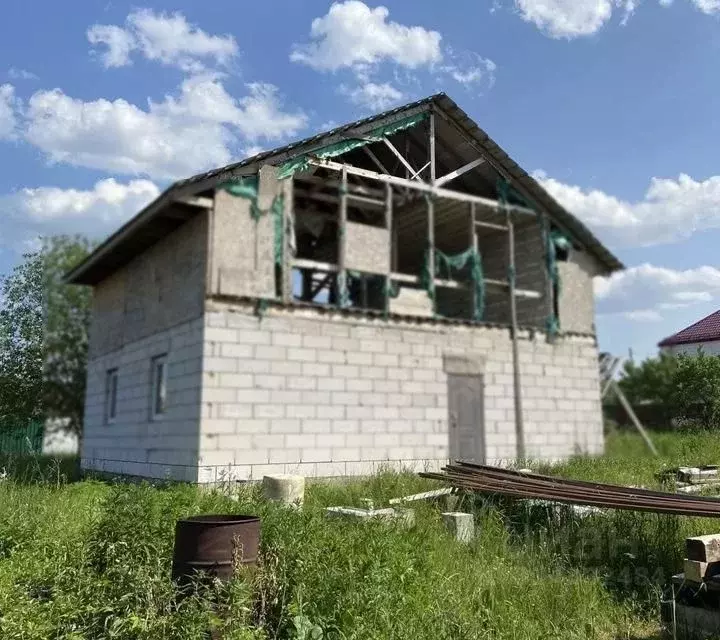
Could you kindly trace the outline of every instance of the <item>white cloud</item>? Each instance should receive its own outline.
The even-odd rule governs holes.
[[[495,78],[496,64],[491,60],[472,52],[455,53],[454,50],[448,47],[445,57],[446,62],[439,67],[439,70],[447,74],[454,80],[463,86],[468,87],[482,83],[488,86],[493,86]]]
[[[249,94],[239,100],[239,108],[238,119],[232,122],[248,140],[254,141],[260,139],[277,139],[294,135],[307,124],[307,117],[301,112],[287,113],[282,111],[277,87],[266,83],[252,83],[248,85]]]
[[[472,52],[456,52],[449,46],[441,47],[442,37],[439,32],[420,26],[410,26],[389,20],[389,11],[384,5],[372,8],[360,0],[347,0],[333,3],[326,14],[313,20],[310,31],[310,43],[294,45],[290,57],[291,61],[304,64],[320,72],[345,72],[352,75],[353,83],[343,82],[339,90],[355,104],[377,110],[383,109],[396,103],[408,93],[408,85],[419,85],[416,74],[424,72],[442,83],[452,80],[467,88],[474,88],[481,83],[491,87],[494,81],[495,63]],[[395,82],[389,83],[387,75],[379,75],[385,69],[391,69]],[[407,79],[402,83],[401,75]]]
[[[24,69],[20,69],[12,67],[8,71],[8,78],[16,80],[37,80],[39,76],[29,71]]]
[[[106,50],[100,55],[105,67],[118,67],[130,64],[132,51],[140,51],[147,59],[168,65],[177,66],[184,70],[196,72],[204,68],[204,61],[211,61],[217,65],[225,66],[238,54],[238,47],[233,35],[211,35],[194,25],[188,23],[184,15],[178,12],[173,14],[156,13],[149,9],[140,9],[129,13],[124,27],[113,25],[93,25],[88,29],[87,36],[91,45],[105,45]]]
[[[708,14],[712,14],[720,12],[720,0],[692,0],[693,4],[704,13]]]
[[[388,83],[380,83],[368,82],[353,88],[341,87],[341,92],[346,94],[353,103],[375,110],[384,110],[397,103],[403,98],[403,93]]]
[[[536,25],[541,31],[554,38],[565,38],[569,39],[591,35],[600,30],[611,17],[615,8],[624,11],[623,24],[633,14],[637,4],[636,0],[515,0],[515,6],[522,19]],[[711,0],[694,0],[698,1],[713,1]]]
[[[110,68],[121,67],[130,64],[130,54],[138,45],[137,41],[132,33],[122,28],[115,25],[93,25],[88,29],[87,34],[88,41],[93,45],[105,44],[106,49],[98,54],[105,67]]]
[[[124,222],[129,216],[134,214],[159,195],[159,189],[153,182],[143,179],[133,180],[124,185],[112,178],[99,180],[91,190],[65,189],[53,187],[24,188],[14,197],[18,206],[18,213],[25,214],[30,219],[37,222],[87,217],[105,222]]]
[[[636,202],[628,202],[596,189],[586,190],[545,176],[544,172],[536,172],[535,177],[542,186],[566,208],[600,234],[608,243],[629,246],[644,246],[670,242],[687,237],[699,231],[720,227],[720,176],[713,176],[700,182],[683,173],[676,179],[652,178],[643,199]]]
[[[595,34],[609,21],[616,10],[622,12],[621,25],[625,26],[640,4],[641,0],[514,0],[515,8],[522,19],[534,24],[549,37],[572,39]],[[689,0],[693,5],[703,13],[710,15],[720,12],[720,0]],[[659,6],[668,7],[673,4],[673,0],[658,0]]]
[[[4,228],[3,241],[9,245],[24,242],[40,236],[55,233],[83,233],[93,237],[99,237],[113,230],[140,211],[145,206],[159,195],[160,191],[153,182],[140,179],[122,183],[111,178],[101,180],[88,190],[47,187],[25,188],[15,193],[0,197],[0,206],[7,217]]]
[[[595,292],[598,302],[598,312],[602,314],[618,314],[632,320],[645,321],[654,321],[662,318],[663,312],[684,308],[700,303],[709,302],[720,298],[720,269],[708,265],[682,271],[659,267],[645,263],[614,274],[607,278],[595,278]]]
[[[192,173],[229,163],[241,143],[277,139],[294,134],[306,125],[306,117],[302,112],[283,112],[276,87],[257,83],[248,85],[248,94],[238,100],[229,94],[216,75],[188,77],[182,84],[178,96],[167,96],[159,103],[150,102],[147,110],[121,99],[110,101],[102,99],[87,102],[68,96],[59,89],[37,92],[29,99],[25,135],[26,139],[44,152],[51,161],[128,174],[143,174],[158,178],[186,177]]]
[[[389,10],[382,5],[372,9],[359,0],[332,3],[326,15],[313,20],[310,33],[311,43],[295,46],[290,60],[304,63],[317,70],[332,71],[345,67],[354,67],[358,65],[371,65],[386,61],[391,61],[401,65],[413,68],[439,61],[442,57],[440,47],[441,35],[437,32],[418,26],[407,26],[388,20]]]
[[[14,138],[17,122],[16,114],[20,104],[15,95],[15,90],[13,86],[9,84],[0,85],[0,140]]]

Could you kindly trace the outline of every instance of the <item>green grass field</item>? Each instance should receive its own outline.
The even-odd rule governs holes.
[[[204,639],[213,627],[229,639],[401,639],[659,638],[658,601],[669,575],[680,570],[685,536],[720,531],[720,521],[612,511],[580,519],[568,509],[553,509],[497,499],[465,498],[461,508],[475,511],[479,535],[472,545],[457,544],[444,531],[437,506],[419,504],[415,527],[407,529],[380,523],[354,523],[325,519],[322,508],[331,505],[360,505],[365,497],[383,506],[389,498],[439,486],[409,474],[385,474],[363,481],[342,483],[314,482],[308,488],[305,508],[299,513],[263,503],[256,488],[245,489],[237,503],[219,493],[182,486],[161,487],[95,481],[69,482],[75,470],[74,460],[0,459],[9,476],[0,483],[0,638],[29,640],[64,639]],[[263,518],[260,568],[226,586],[208,587],[177,603],[169,575],[175,519],[194,513],[255,513]],[[720,462],[720,436],[657,434],[660,459],[649,458],[637,437],[627,434],[611,436],[603,459],[576,458],[553,470],[563,476],[630,484],[656,485],[655,473],[668,466]]]

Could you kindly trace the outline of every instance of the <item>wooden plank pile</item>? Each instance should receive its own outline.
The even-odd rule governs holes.
[[[683,573],[673,576],[673,598],[663,603],[663,619],[673,637],[682,640],[697,640],[720,636],[720,534],[686,538],[686,556],[684,560]]]

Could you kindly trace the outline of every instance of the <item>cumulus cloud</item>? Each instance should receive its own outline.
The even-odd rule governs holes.
[[[101,221],[116,223],[125,221],[130,215],[135,213],[159,195],[159,189],[153,182],[143,179],[133,180],[125,184],[117,182],[114,178],[99,180],[92,189],[84,190],[49,187],[25,188],[12,197],[17,206],[16,213],[38,222],[61,221],[86,217]]]
[[[710,266],[706,266],[685,270],[677,270],[655,266],[647,263],[612,274],[609,278],[595,278],[595,292],[598,303],[598,313],[620,315],[635,321],[653,321],[662,319],[664,313],[674,310],[689,307],[695,304],[711,302],[720,298],[720,269]]]
[[[573,38],[595,34],[611,17],[614,9],[623,4],[623,0],[515,0],[516,9],[523,20],[534,24],[542,31],[553,38]]]
[[[291,55],[291,61],[304,63],[317,70],[332,71],[345,67],[354,67],[358,65],[370,65],[385,61],[391,61],[412,68],[439,61],[442,56],[440,48],[441,35],[437,32],[418,26],[408,26],[387,20],[390,12],[384,5],[372,9],[359,0],[348,0],[332,4],[326,15],[313,20],[310,33],[311,43],[295,46]]]
[[[720,0],[692,0],[693,4],[701,11],[709,15],[720,12]]]
[[[151,181],[140,179],[123,183],[110,178],[98,181],[94,186],[86,190],[45,186],[22,189],[15,193],[0,197],[0,206],[7,217],[4,226],[3,241],[9,244],[23,243],[39,236],[55,233],[72,233],[81,232],[97,238],[113,230],[140,211],[145,206],[160,194],[158,187]]]
[[[59,89],[36,92],[28,102],[25,138],[45,153],[50,161],[127,174],[143,174],[159,179],[185,177],[196,172],[229,163],[238,144],[261,140],[274,140],[294,134],[306,125],[307,117],[301,112],[287,112],[283,110],[277,89],[272,85],[257,83],[247,85],[247,95],[237,99],[229,94],[218,77],[210,75],[188,77],[182,84],[178,95],[165,97],[161,102],[150,102],[146,110],[123,99],[84,101],[67,95]]]
[[[110,25],[93,25],[88,29],[87,36],[90,43],[95,46],[103,45],[104,49],[99,55],[105,67],[121,67],[131,63],[131,53],[138,52],[149,60],[195,72],[205,69],[205,63],[209,61],[216,65],[225,66],[238,54],[238,45],[232,35],[210,35],[198,27],[189,23],[182,13],[167,14],[155,12],[149,9],[138,9],[128,15],[124,26]]]
[[[290,57],[292,61],[304,64],[320,72],[349,72],[354,79],[352,85],[346,82],[341,83],[340,91],[356,104],[373,109],[387,108],[404,97],[404,91],[380,76],[381,69],[393,69],[396,82],[400,71],[409,74],[422,71],[444,81],[449,79],[467,88],[475,87],[481,83],[491,85],[496,67],[493,62],[472,52],[456,52],[449,46],[442,47],[442,37],[439,32],[416,25],[406,25],[390,20],[389,10],[383,6],[372,8],[360,0],[347,0],[333,3],[326,14],[313,20],[308,43],[294,45]],[[416,80],[410,75],[411,82]]]
[[[375,110],[381,110],[386,109],[400,101],[403,97],[403,93],[389,83],[380,83],[368,82],[355,87],[341,87],[341,91],[347,95],[353,103]]]
[[[549,37],[571,39],[592,35],[600,31],[617,11],[622,15],[620,25],[625,25],[638,7],[640,0],[514,0],[515,9],[523,20],[532,23]],[[720,0],[689,0],[696,8],[708,15],[720,12]],[[674,0],[657,0],[662,7],[669,7]]]
[[[542,172],[536,172],[535,177],[545,189],[567,209],[586,223],[610,244],[629,246],[644,246],[672,242],[689,236],[700,231],[720,227],[720,176],[715,176],[699,181],[683,173],[676,179],[652,178],[643,199],[635,202],[626,201],[596,189],[586,189],[573,185],[569,185],[547,176]]]
[[[5,140],[14,138],[17,124],[17,114],[20,104],[19,100],[15,95],[15,90],[13,86],[9,84],[0,85],[0,140]]]

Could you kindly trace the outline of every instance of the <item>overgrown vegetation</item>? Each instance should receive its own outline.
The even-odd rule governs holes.
[[[111,484],[94,481],[68,482],[73,471],[67,462],[46,464],[15,460],[9,477],[0,483],[0,637],[11,639],[201,639],[213,628],[232,639],[310,638],[411,638],[426,639],[503,638],[653,638],[658,631],[657,612],[660,591],[672,573],[680,569],[684,537],[719,530],[717,521],[612,511],[580,518],[568,509],[467,497],[458,508],[475,510],[479,535],[472,545],[457,544],[443,531],[439,506],[418,505],[415,526],[409,529],[378,523],[359,524],[325,519],[323,508],[329,505],[361,505],[365,497],[382,506],[389,498],[437,486],[410,474],[383,474],[365,481],[311,483],[303,511],[285,510],[264,503],[255,488],[243,489],[237,502],[220,493],[197,490],[193,487]],[[191,514],[216,513],[255,513],[262,517],[262,547],[259,568],[224,586],[206,587],[178,603],[169,577],[175,519]],[[706,433],[656,436],[660,459],[649,458],[636,437],[619,434],[610,438],[608,455],[599,459],[577,458],[554,470],[563,475],[631,484],[657,485],[656,473],[669,466],[720,461],[720,441]]]

